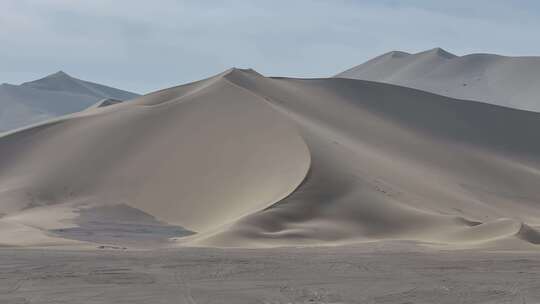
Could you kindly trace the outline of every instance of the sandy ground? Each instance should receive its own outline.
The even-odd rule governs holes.
[[[0,249],[0,303],[8,304],[23,303],[261,303],[498,303],[538,303],[540,299],[540,255],[525,252],[517,253],[466,251],[437,252],[418,249],[407,243],[379,244],[351,247],[234,250],[185,248],[178,250],[144,251],[121,251],[105,249],[101,251],[73,251],[25,249]]]

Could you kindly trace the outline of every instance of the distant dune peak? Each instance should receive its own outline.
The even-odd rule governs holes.
[[[220,74],[225,75],[239,73],[243,73],[261,76],[263,75],[251,68],[241,68],[233,67],[229,69],[222,73]]]
[[[403,51],[398,50],[394,50],[375,58],[383,57],[394,58],[403,58],[411,56],[419,57],[420,56],[431,56],[435,55],[436,56],[445,58],[450,59],[458,57],[460,57],[439,47],[435,47],[437,48],[430,49],[428,50],[415,53],[411,53]]]
[[[67,73],[61,70],[59,71],[54,73],[46,76],[41,79],[48,79],[65,80],[72,80],[76,79]],[[38,79],[37,81],[39,81]]]
[[[424,52],[417,53],[416,55],[423,54],[431,54],[446,58],[448,58],[449,59],[458,57],[458,56],[447,51],[439,47],[438,47],[431,49]]]
[[[60,70],[60,71],[50,74],[46,76],[33,81],[25,82],[20,85],[29,86],[36,86],[40,84],[47,83],[51,81],[57,81],[55,82],[62,81],[72,81],[76,79],[64,72],[65,71]]]
[[[399,58],[404,57],[410,55],[410,53],[406,53],[408,52],[394,50],[394,51],[389,52],[383,55],[384,56],[395,58]]]
[[[86,81],[72,77],[63,71],[59,71],[54,73],[33,81],[26,82],[20,85],[4,84],[0,86],[0,133],[41,122],[59,116],[81,111],[95,104],[99,101],[104,99],[117,100],[127,100],[135,98],[138,94],[133,93],[91,82]]]
[[[525,110],[540,112],[540,102],[538,98],[540,94],[540,57],[514,57],[480,53],[458,56],[440,48],[436,48],[413,54],[391,52],[380,56],[338,74],[334,77],[375,81],[413,88],[458,99],[472,100]],[[399,54],[392,57],[392,53]]]
[[[71,76],[63,71],[61,70],[59,71],[54,73],[49,75],[50,76],[46,76],[45,78],[50,77],[67,77],[71,78]]]

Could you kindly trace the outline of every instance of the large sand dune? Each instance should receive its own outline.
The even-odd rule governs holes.
[[[452,99],[404,87],[351,79],[305,79],[267,78],[251,70],[233,69],[206,80],[153,93],[126,103],[92,109],[0,137],[0,178],[1,224],[13,230],[27,229],[16,242],[7,236],[0,239],[3,245],[52,244],[55,239],[60,245],[104,243],[137,246],[137,231],[144,231],[146,244],[169,246],[174,243],[156,241],[175,234],[176,245],[255,247],[340,244],[386,240],[412,240],[452,248],[475,247],[530,249],[540,242],[537,228],[540,224],[540,144],[534,131],[540,128],[540,114],[476,102]],[[110,232],[91,232],[97,222],[108,229],[120,229],[129,241],[102,237]],[[26,233],[31,241],[23,242]]]
[[[2,205],[0,212],[6,214],[4,221],[13,221],[45,229],[68,229],[77,225],[71,215],[59,218],[53,226],[44,227],[38,222],[27,219],[58,205],[68,205],[74,214],[104,205],[125,205],[139,210],[161,221],[181,226],[197,232],[215,228],[267,207],[287,196],[302,182],[309,168],[310,156],[308,148],[292,122],[266,104],[264,99],[233,85],[220,75],[192,86],[174,88],[145,96],[128,103],[85,111],[75,115],[4,136],[0,141],[0,177]]]
[[[368,80],[415,88],[454,98],[473,100],[526,110],[540,112],[540,57],[512,57],[489,54],[472,54],[464,56],[457,56],[439,48],[413,54],[397,51],[386,53],[367,62],[336,75],[336,77]]]
[[[70,76],[61,71],[40,79],[18,85],[4,84],[0,85],[0,133],[41,122],[56,117],[80,111],[95,104],[97,102],[104,99],[127,100],[139,96],[133,93],[82,80]]]

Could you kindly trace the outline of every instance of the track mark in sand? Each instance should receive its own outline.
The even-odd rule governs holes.
[[[328,263],[328,271],[333,273],[337,273],[344,274],[349,272],[353,273],[357,273],[358,271],[365,272],[371,272],[370,268],[366,265],[362,264],[358,264],[347,262],[341,262],[337,261],[339,262],[332,262]]]
[[[0,298],[1,303],[4,304],[27,304],[32,303],[27,298],[23,297],[17,297],[19,298],[4,299]]]
[[[127,268],[106,268],[102,269],[97,269],[89,273],[85,278],[85,282],[92,284],[113,284],[120,285],[143,284],[151,284],[155,283],[154,277],[146,273],[138,272],[134,272]]]
[[[279,292],[289,300],[285,303],[313,303],[328,304],[332,303],[334,304],[343,303],[340,295],[322,287],[317,287],[301,286],[295,287],[290,284],[286,284],[279,287]]]
[[[11,294],[17,292],[23,285],[27,280],[27,278],[21,278],[23,279],[18,279],[14,285],[9,289],[2,294]]]
[[[188,285],[184,278],[182,277],[178,271],[175,271],[173,276],[176,283],[181,289],[182,291],[182,295],[183,295],[186,302],[190,304],[197,304],[197,302],[193,297],[191,293],[191,289]]]

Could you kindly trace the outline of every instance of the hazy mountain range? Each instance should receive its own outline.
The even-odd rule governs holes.
[[[37,80],[24,83],[20,85],[4,84],[0,85],[0,132],[11,130],[47,120],[55,117],[80,111],[87,108],[104,99],[125,100],[131,99],[138,96],[137,94],[117,89],[99,84],[78,79],[70,76],[61,71]]]

